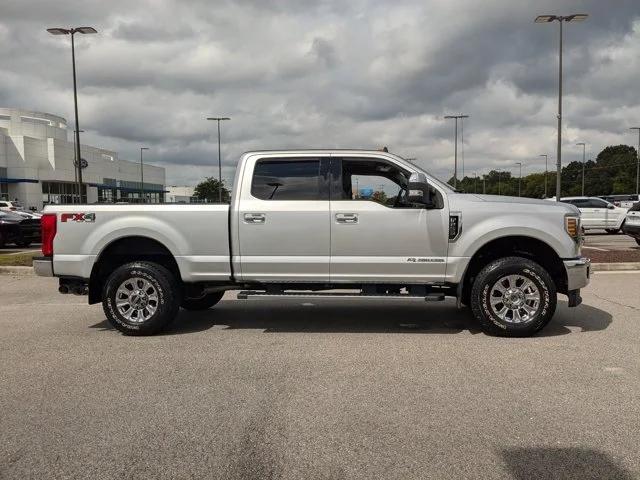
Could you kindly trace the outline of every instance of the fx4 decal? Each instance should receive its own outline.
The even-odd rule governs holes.
[[[61,213],[61,222],[73,221],[74,222],[84,222],[86,223],[95,222],[95,213]]]

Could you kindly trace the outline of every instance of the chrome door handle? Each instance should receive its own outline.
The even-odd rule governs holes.
[[[352,224],[357,224],[358,222],[358,215],[354,213],[338,213],[335,215],[336,221],[337,223]]]
[[[265,223],[266,217],[267,216],[263,213],[245,213],[244,216],[244,221],[245,223],[254,224],[261,224]]]

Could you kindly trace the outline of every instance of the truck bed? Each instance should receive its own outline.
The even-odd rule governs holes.
[[[53,270],[55,275],[89,278],[95,259],[107,247],[120,239],[128,237],[144,237],[155,240],[167,248],[175,258],[184,282],[228,280],[231,276],[229,234],[229,205],[215,204],[158,204],[148,205],[128,204],[124,205],[70,205],[45,207],[45,213],[57,213],[59,218],[54,245]]]

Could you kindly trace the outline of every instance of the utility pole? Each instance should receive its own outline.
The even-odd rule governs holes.
[[[219,203],[222,203],[222,188],[223,188],[221,176],[221,145],[220,126],[220,122],[223,121],[230,120],[230,117],[208,117],[207,120],[217,121],[218,143],[218,152],[219,174]]]
[[[517,164],[519,167],[518,189],[518,195],[520,198],[521,194],[521,188],[522,170],[522,162],[516,162],[516,166]]]
[[[567,16],[543,15],[537,16],[534,23],[549,23],[555,21],[559,21],[559,59],[558,82],[558,103],[557,126],[557,167],[556,190],[556,201],[560,203],[561,197],[561,153],[562,139],[561,135],[562,123],[562,76],[563,72],[562,68],[563,62],[563,22],[580,22],[588,19],[588,14],[572,14]]]
[[[580,142],[575,144],[577,145],[575,146],[581,146],[583,147],[582,166],[582,182],[581,195],[584,196],[585,194],[585,159],[586,145],[584,142]]]
[[[636,195],[640,194],[640,127],[633,127],[629,129],[632,130],[637,130],[638,132],[638,147],[636,151],[637,162],[636,175]]]
[[[447,115],[443,117],[446,119],[454,119],[455,126],[454,129],[454,186],[453,184],[455,190],[457,187],[457,157],[458,135],[458,119],[470,118],[469,116],[460,114],[461,115]]]
[[[501,175],[500,177],[501,172],[499,170],[498,173],[498,195],[502,194],[501,193]]]
[[[548,155],[546,154],[542,154],[538,156],[545,157],[545,167],[544,186],[544,198],[547,198],[548,194],[547,189],[547,185],[548,165]]]

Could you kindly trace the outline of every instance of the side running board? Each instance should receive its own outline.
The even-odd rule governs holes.
[[[381,294],[361,293],[325,292],[302,292],[298,291],[292,292],[287,292],[269,293],[265,291],[253,290],[240,291],[237,295],[237,299],[245,299],[263,297],[277,297],[275,298],[298,297],[329,298],[351,298],[382,299],[387,298],[400,299],[422,299],[429,302],[436,301],[441,301],[445,300],[445,295],[439,292],[420,295],[400,294]]]

